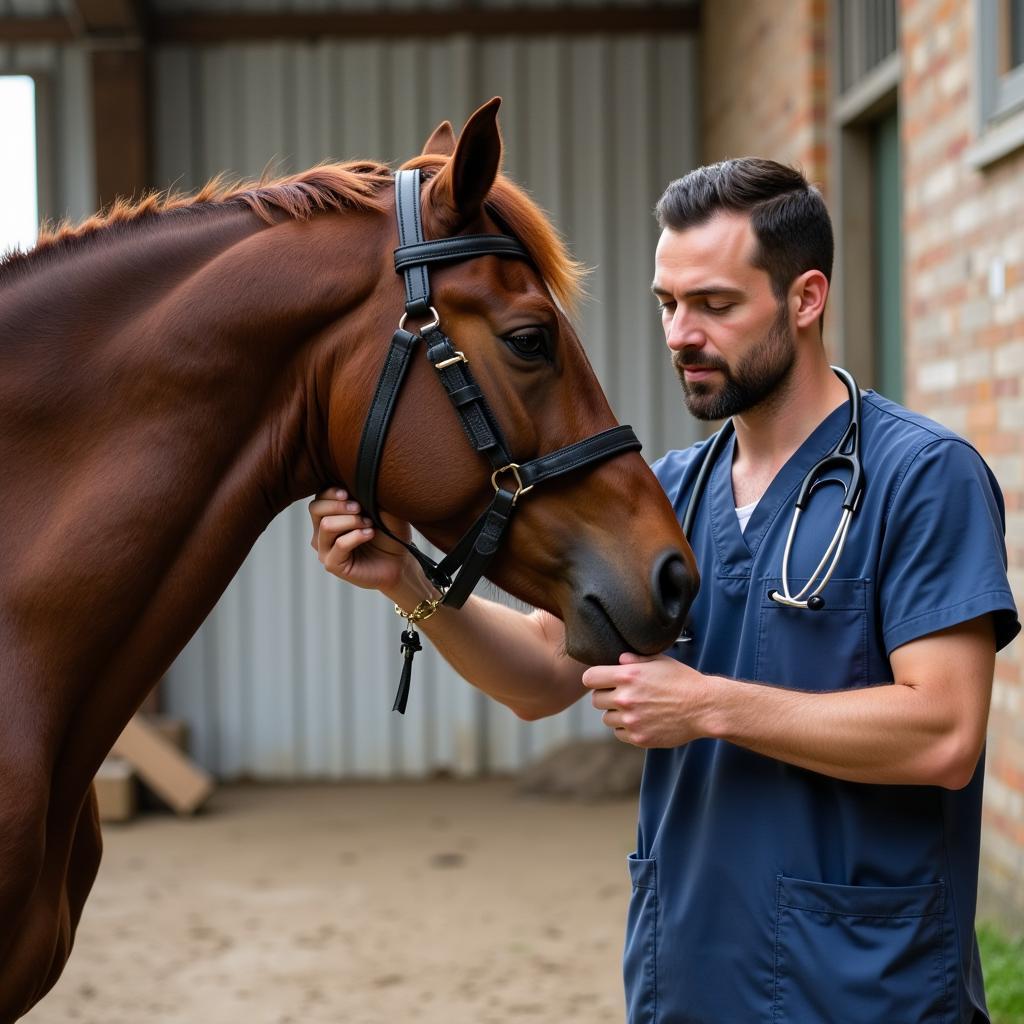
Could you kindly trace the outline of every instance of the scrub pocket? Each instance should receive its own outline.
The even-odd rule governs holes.
[[[632,854],[627,858],[633,888],[628,913],[623,965],[628,1024],[655,1024],[657,1010],[657,986],[658,906],[656,861],[652,859],[641,859]]]
[[[782,606],[767,596],[772,589],[781,591],[781,580],[769,578],[761,581],[761,598],[754,680],[810,691],[827,691],[862,685],[867,681],[868,635],[867,594],[869,581],[864,579],[831,579],[821,594],[827,604],[818,611]],[[790,580],[790,593],[797,594],[807,580]]]
[[[777,877],[777,909],[772,1024],[946,1024],[951,1020],[947,1006],[944,955],[945,886],[943,882],[908,887],[869,887],[834,885],[781,876]]]

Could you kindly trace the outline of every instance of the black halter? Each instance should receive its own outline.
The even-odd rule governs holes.
[[[391,341],[361,437],[353,489],[364,510],[383,532],[402,543],[418,561],[428,578],[444,595],[437,603],[460,608],[488,568],[503,538],[518,500],[539,483],[625,452],[642,448],[631,427],[620,425],[520,465],[514,462],[495,418],[470,372],[467,358],[440,329],[440,318],[430,303],[428,264],[459,261],[488,254],[529,260],[529,254],[515,238],[505,235],[469,235],[429,241],[423,239],[420,211],[420,171],[396,172],[396,191],[399,246],[394,253],[396,272],[404,274],[406,294],[405,313]],[[469,442],[491,462],[494,499],[461,539],[439,564],[412,544],[402,541],[382,524],[376,504],[376,486],[385,439],[411,356],[420,340],[424,342],[427,356],[456,409]],[[410,628],[402,632],[403,673],[393,709],[404,713],[408,696],[412,657],[421,647],[413,623],[427,616],[436,604],[429,602],[429,612],[407,615]],[[407,318],[429,318],[416,334],[403,329]]]

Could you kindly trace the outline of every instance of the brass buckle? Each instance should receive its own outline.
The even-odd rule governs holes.
[[[516,491],[513,497],[512,503],[514,506],[520,496],[529,492],[535,485],[524,486],[518,471],[521,465],[515,463],[511,463],[494,471],[491,478],[492,485],[497,493],[500,489],[497,479],[500,474],[507,472],[511,472],[516,482]]]
[[[462,351],[456,350],[456,355],[435,364],[435,370],[441,370],[462,361],[468,365],[469,361],[468,359]]]

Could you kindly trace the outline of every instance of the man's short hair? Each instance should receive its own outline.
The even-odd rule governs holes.
[[[744,157],[698,168],[670,183],[657,203],[655,213],[660,227],[678,231],[704,224],[721,211],[748,214],[759,246],[753,257],[753,265],[768,272],[776,297],[782,302],[794,278],[810,269],[820,270],[830,282],[833,261],[834,245],[831,221],[820,192],[796,169],[768,159]]]

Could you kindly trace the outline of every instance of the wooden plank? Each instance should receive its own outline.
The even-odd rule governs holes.
[[[215,787],[211,775],[193,762],[185,755],[155,727],[139,715],[132,718],[115,744],[112,753],[130,763],[142,780],[179,814],[193,814],[207,799]]]
[[[377,11],[253,12],[196,13],[154,16],[152,22],[153,40],[160,43],[197,43],[263,40],[313,40],[331,36],[348,40],[361,38],[434,37],[462,34],[472,36],[565,34],[570,35],[693,32],[699,28],[699,6],[620,6],[605,7],[493,8],[462,7],[449,9]]]
[[[73,41],[77,35],[68,20],[64,16],[22,18],[3,15],[0,19],[0,43],[64,43]]]
[[[138,31],[140,27],[139,13],[134,0],[71,0],[73,9],[83,31],[88,34],[95,33],[130,33]]]
[[[110,48],[94,50],[91,55],[91,67],[97,200],[99,206],[107,205],[120,196],[126,198],[142,193],[149,185],[149,126],[146,52],[140,48]]]

